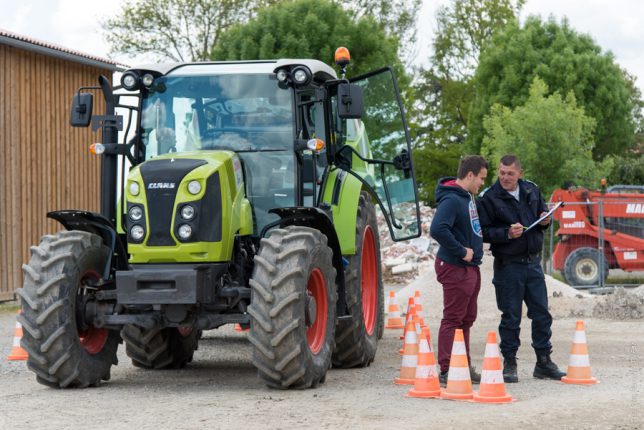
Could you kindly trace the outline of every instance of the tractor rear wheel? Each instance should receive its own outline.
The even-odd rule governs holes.
[[[145,329],[131,324],[123,328],[121,335],[126,344],[126,353],[131,359],[134,366],[147,369],[177,369],[185,367],[187,363],[192,361],[194,352],[197,348],[198,344],[199,331],[191,328],[161,328]]]
[[[331,363],[334,336],[337,294],[335,279],[336,271],[332,263],[332,251],[327,244],[327,237],[316,229],[298,226],[290,226],[282,229],[275,229],[265,238],[261,240],[259,251],[255,258],[255,265],[250,283],[251,289],[251,305],[247,308],[251,319],[251,328],[248,338],[254,347],[252,362],[257,367],[260,378],[269,386],[282,389],[315,387],[324,380]]]
[[[608,275],[609,268],[606,260],[602,254],[596,249],[588,247],[583,247],[575,250],[569,254],[565,261],[563,275],[568,284],[574,286],[599,285],[600,275],[604,282]]]
[[[22,312],[18,318],[23,327],[22,347],[28,352],[27,366],[36,374],[37,381],[45,385],[59,388],[97,386],[103,380],[109,380],[111,366],[117,363],[117,349],[120,338],[118,332],[88,325],[84,318],[85,302],[96,292],[111,251],[97,235],[82,231],[61,231],[54,235],[45,235],[38,247],[32,247],[30,262],[22,267],[25,275],[23,288],[18,290],[21,300]]]
[[[368,366],[374,359],[376,353],[378,340],[382,335],[384,324],[384,295],[381,272],[379,236],[375,210],[374,206],[368,193],[362,191],[359,201],[356,226],[356,254],[349,258],[348,269],[345,273],[346,297],[350,317],[339,319],[336,329],[336,346],[333,356],[333,366],[347,368]]]

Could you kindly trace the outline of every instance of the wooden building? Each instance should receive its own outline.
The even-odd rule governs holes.
[[[28,262],[31,246],[38,244],[42,235],[60,230],[62,226],[46,217],[47,211],[67,209],[99,210],[100,157],[89,154],[89,144],[99,141],[100,133],[92,133],[91,128],[72,128],[69,124],[71,99],[78,87],[97,85],[99,74],[110,78],[115,70],[119,70],[117,63],[25,37],[0,29],[0,301],[12,300],[23,281],[22,264]],[[94,110],[99,113],[103,109],[102,96],[95,94]]]

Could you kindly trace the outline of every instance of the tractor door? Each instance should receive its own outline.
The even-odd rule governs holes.
[[[342,169],[357,177],[376,199],[386,219],[393,240],[399,241],[417,237],[421,234],[418,196],[411,154],[411,144],[396,80],[392,69],[385,68],[351,79],[351,83],[359,86],[362,90],[363,112],[361,118],[341,118],[342,105],[351,94],[339,90],[332,102],[332,107],[337,139],[335,143],[335,163]]]

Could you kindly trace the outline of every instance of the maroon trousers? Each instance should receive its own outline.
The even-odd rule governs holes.
[[[477,300],[480,288],[480,272],[478,266],[458,266],[450,264],[436,257],[435,266],[437,280],[443,285],[443,315],[439,332],[438,343],[438,361],[441,372],[446,372],[449,368],[450,360],[454,337],[455,329],[462,329],[463,331],[468,360],[471,366],[469,342],[470,328],[476,319],[477,313]]]

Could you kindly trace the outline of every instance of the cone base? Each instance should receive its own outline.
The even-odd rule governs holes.
[[[451,400],[470,400],[472,399],[474,394],[473,392],[467,393],[450,393],[442,390],[441,394],[441,398]]]
[[[385,329],[403,329],[404,327],[404,325],[400,324],[394,324],[390,325],[387,325],[386,324]]]
[[[498,396],[480,396],[478,393],[474,393],[473,400],[474,402],[485,403],[509,403],[514,401],[511,395],[507,395],[496,397]]]
[[[394,384],[399,385],[414,385],[415,383],[415,379],[409,379],[396,377],[394,380]]]
[[[422,390],[417,390],[413,388],[409,390],[409,392],[405,394],[405,397],[428,398],[440,398],[442,390],[441,389],[435,390],[426,391]]]
[[[591,385],[595,384],[599,382],[595,377],[593,377],[589,379],[580,379],[570,378],[566,376],[565,376],[561,378],[561,381],[567,384],[589,385]]]
[[[25,351],[17,348],[13,350],[7,358],[7,360],[12,361],[27,360],[28,358],[28,353]]]

